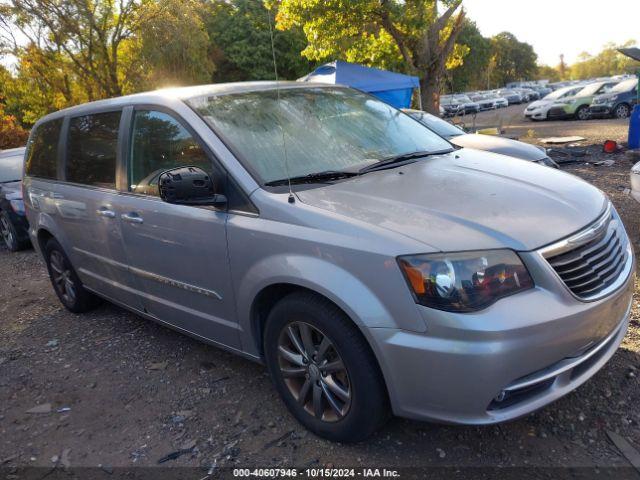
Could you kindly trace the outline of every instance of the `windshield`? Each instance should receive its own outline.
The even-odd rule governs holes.
[[[572,87],[566,87],[557,90],[551,93],[550,93],[544,97],[544,100],[553,100],[568,96],[573,94],[580,90],[580,88]]]
[[[465,134],[464,131],[446,121],[425,112],[417,111],[413,111],[408,114],[425,125],[434,132],[443,137],[450,137],[459,136]]]
[[[596,94],[604,84],[602,83],[594,83],[586,86],[575,95],[579,97],[587,96],[591,96]],[[606,89],[601,93],[606,93],[609,91]]]
[[[387,104],[361,92],[345,88],[322,87],[280,89],[280,106],[276,89],[192,98],[187,101],[205,120],[238,154],[247,167],[263,184],[289,177],[294,177],[332,170],[344,170],[396,156],[419,151],[433,152],[452,149],[449,143],[403,113]],[[286,147],[286,164],[282,138]]]
[[[0,151],[0,183],[3,183],[13,181],[19,181],[22,177],[23,162],[24,160],[23,153],[7,156],[3,156]]]
[[[619,93],[631,91],[637,84],[638,80],[636,79],[629,79],[618,84],[612,88],[609,92],[610,93]]]

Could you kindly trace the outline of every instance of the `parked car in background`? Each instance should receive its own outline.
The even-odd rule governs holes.
[[[440,97],[440,105],[444,111],[443,117],[449,117],[456,116],[460,112],[461,106],[460,102],[456,99],[449,95],[444,95]]]
[[[616,85],[607,93],[595,96],[589,108],[590,115],[593,117],[608,117],[612,116],[621,119],[629,117],[633,108],[637,102],[637,98],[638,78],[634,78],[625,80]]]
[[[497,91],[498,95],[508,100],[509,105],[518,104],[523,104],[523,99],[522,95],[518,92],[514,90],[510,89],[502,89]]]
[[[551,108],[548,111],[547,115],[549,119],[563,119],[574,118],[578,120],[588,120],[590,117],[589,107],[595,96],[608,92],[613,87],[620,82],[607,80],[591,83],[585,86],[573,97],[566,97],[555,101]]]
[[[539,147],[515,140],[498,136],[477,134],[469,134],[458,127],[446,121],[428,113],[420,110],[404,109],[403,111],[439,135],[445,138],[455,145],[461,147],[487,151],[537,163],[554,168],[558,168],[557,163],[552,160],[547,154],[545,148]]]
[[[0,235],[5,246],[11,251],[16,251],[29,247],[30,243],[28,232],[28,225],[22,195],[22,179],[25,147],[0,151]]]
[[[487,95],[481,93],[477,93],[469,96],[472,102],[477,103],[480,111],[486,111],[495,109],[496,107],[495,101]]]
[[[336,441],[359,441],[371,435],[392,413],[399,416],[481,426],[520,418],[564,396],[591,378],[615,353],[626,334],[633,297],[635,263],[634,250],[615,207],[599,189],[569,174],[486,152],[455,147],[451,143],[388,104],[356,90],[331,85],[290,82],[250,82],[161,90],[75,106],[40,118],[30,133],[23,189],[32,242],[45,261],[55,293],[67,310],[86,313],[102,297],[145,317],[266,365],[275,388],[294,417],[314,434]]]
[[[584,87],[580,86],[570,86],[561,88],[550,93],[542,99],[530,103],[526,108],[524,112],[525,117],[533,121],[537,121],[546,120],[548,117],[548,112],[556,100],[572,97],[580,91]]]
[[[520,89],[516,89],[516,91],[520,92],[523,98],[523,101],[526,103],[536,100],[540,98],[540,96],[538,92],[532,89],[528,88],[518,88]]]
[[[498,95],[497,93],[492,92],[488,92],[486,95],[494,101],[495,107],[495,108],[499,109],[500,108],[505,108],[509,106],[509,103],[507,99]]]
[[[480,112],[480,105],[470,99],[467,95],[462,95],[458,94],[454,96],[455,100],[460,103],[460,108],[457,114],[474,114]]]

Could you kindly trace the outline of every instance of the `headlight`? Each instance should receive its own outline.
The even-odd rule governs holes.
[[[420,255],[399,257],[398,262],[417,303],[434,309],[456,312],[468,312],[477,311],[485,308],[502,298],[533,287],[534,283],[518,255],[510,250],[483,251]]]
[[[23,200],[17,199],[13,199],[15,200],[10,200],[10,204],[14,212],[19,215],[25,215],[25,209]]]

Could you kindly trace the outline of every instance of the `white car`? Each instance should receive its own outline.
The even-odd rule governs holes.
[[[640,202],[640,161],[632,167],[630,176],[631,184],[631,190],[630,195],[638,202]]]
[[[530,120],[537,121],[546,120],[548,117],[548,112],[554,102],[560,99],[573,96],[584,87],[581,85],[565,87],[557,90],[547,95],[543,99],[532,102],[528,105],[524,112],[524,116]]]

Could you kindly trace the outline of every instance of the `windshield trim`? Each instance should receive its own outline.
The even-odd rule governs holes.
[[[212,96],[209,94],[198,94],[190,97],[186,97],[181,100],[204,124],[221,142],[234,157],[240,165],[251,177],[259,188],[272,193],[289,193],[289,185],[276,186],[266,185],[269,181],[262,180],[259,174],[247,159],[221,131],[206,121],[205,117],[192,105],[191,100]],[[379,98],[369,93],[356,88],[330,84],[314,84],[313,86],[303,87],[316,89],[320,88],[333,89],[355,90],[377,101],[382,102]],[[424,128],[444,141],[449,144],[453,151],[458,148],[448,139],[438,134],[407,113],[388,104],[387,105],[391,108],[420,124]],[[329,186],[329,183],[320,184],[316,183],[292,184],[290,189],[295,192],[309,189]],[[280,87],[280,91],[284,90],[302,88],[296,85],[290,87],[286,85],[284,87]],[[338,179],[332,182],[339,182],[351,180],[358,176]],[[238,92],[226,92],[215,96],[225,96],[238,94]],[[254,192],[246,192],[249,197]],[[250,91],[241,93],[252,93]],[[275,87],[271,90],[276,91]]]

